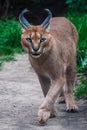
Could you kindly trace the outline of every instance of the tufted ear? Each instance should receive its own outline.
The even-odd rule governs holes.
[[[45,19],[41,24],[41,26],[44,26],[42,27],[47,28],[49,26],[51,18],[52,18],[52,14],[50,10],[48,9],[44,9],[44,10],[48,15]]]
[[[45,28],[46,32],[50,32],[50,26],[49,24],[47,28]]]
[[[24,31],[25,32],[26,29],[23,27],[21,29],[23,34]]]
[[[28,26],[32,26],[31,25],[28,20],[24,17],[24,13],[25,14],[30,11],[28,9],[24,9],[20,14],[19,16],[19,20],[21,24],[24,28],[27,28]]]

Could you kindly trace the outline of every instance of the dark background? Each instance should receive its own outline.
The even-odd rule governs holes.
[[[10,18],[15,17],[18,19],[18,17],[20,13],[24,8],[28,8],[31,11],[30,14],[26,15],[27,19],[28,19],[35,23],[34,24],[41,23],[41,20],[42,22],[45,16],[46,16],[43,10],[43,9],[48,8],[51,10],[53,17],[58,16],[64,16],[67,12],[72,13],[73,11],[76,15],[76,13],[80,14],[86,12],[87,10],[87,0],[0,0],[0,18],[2,19],[6,17]],[[37,23],[36,22],[37,20]]]
[[[13,15],[18,17],[19,14],[22,9],[27,8],[33,12],[36,13],[40,12],[40,10],[43,10],[45,8],[49,8],[52,12],[53,16],[57,16],[62,14],[65,13],[65,12],[67,8],[66,0],[47,0],[49,1],[45,0],[47,1],[43,0],[0,0],[0,17],[11,16]]]
[[[45,8],[49,8],[52,12],[53,16],[55,16],[64,15],[68,10],[68,8],[70,12],[71,10],[76,11],[83,11],[83,10],[87,11],[87,0],[0,0],[0,17],[13,16],[13,15],[17,17],[18,17],[19,14],[22,9],[27,8],[32,11],[36,13],[40,12],[40,10],[43,10]]]

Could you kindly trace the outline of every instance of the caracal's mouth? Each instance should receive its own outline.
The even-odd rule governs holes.
[[[34,58],[38,58],[42,55],[38,53],[34,53],[30,55]]]

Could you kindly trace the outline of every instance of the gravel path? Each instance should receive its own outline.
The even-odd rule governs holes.
[[[86,100],[84,101],[81,100],[77,101],[77,103],[79,107],[79,113],[69,113],[65,112],[65,104],[60,104],[56,103],[57,117],[53,119],[49,119],[46,125],[44,126],[40,126],[37,120],[37,114],[38,108],[41,103],[43,99],[43,97],[39,83],[37,77],[34,72],[29,63],[28,59],[27,54],[23,54],[25,55],[16,55],[16,61],[12,61],[8,63],[5,63],[2,70],[0,72],[0,130],[87,130],[87,102]]]

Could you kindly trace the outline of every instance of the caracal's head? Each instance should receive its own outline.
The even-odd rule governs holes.
[[[19,17],[19,19],[24,29],[24,31],[21,36],[22,45],[28,49],[30,56],[32,56],[34,58],[38,58],[42,55],[46,54],[50,49],[50,48],[49,44],[51,39],[51,34],[50,36],[48,29],[49,31],[49,23],[52,16],[50,11],[47,9],[44,10],[48,13],[48,14],[47,18],[43,21],[41,25],[35,26],[32,25],[25,19],[24,14],[30,10],[24,9],[26,10],[23,10]]]

